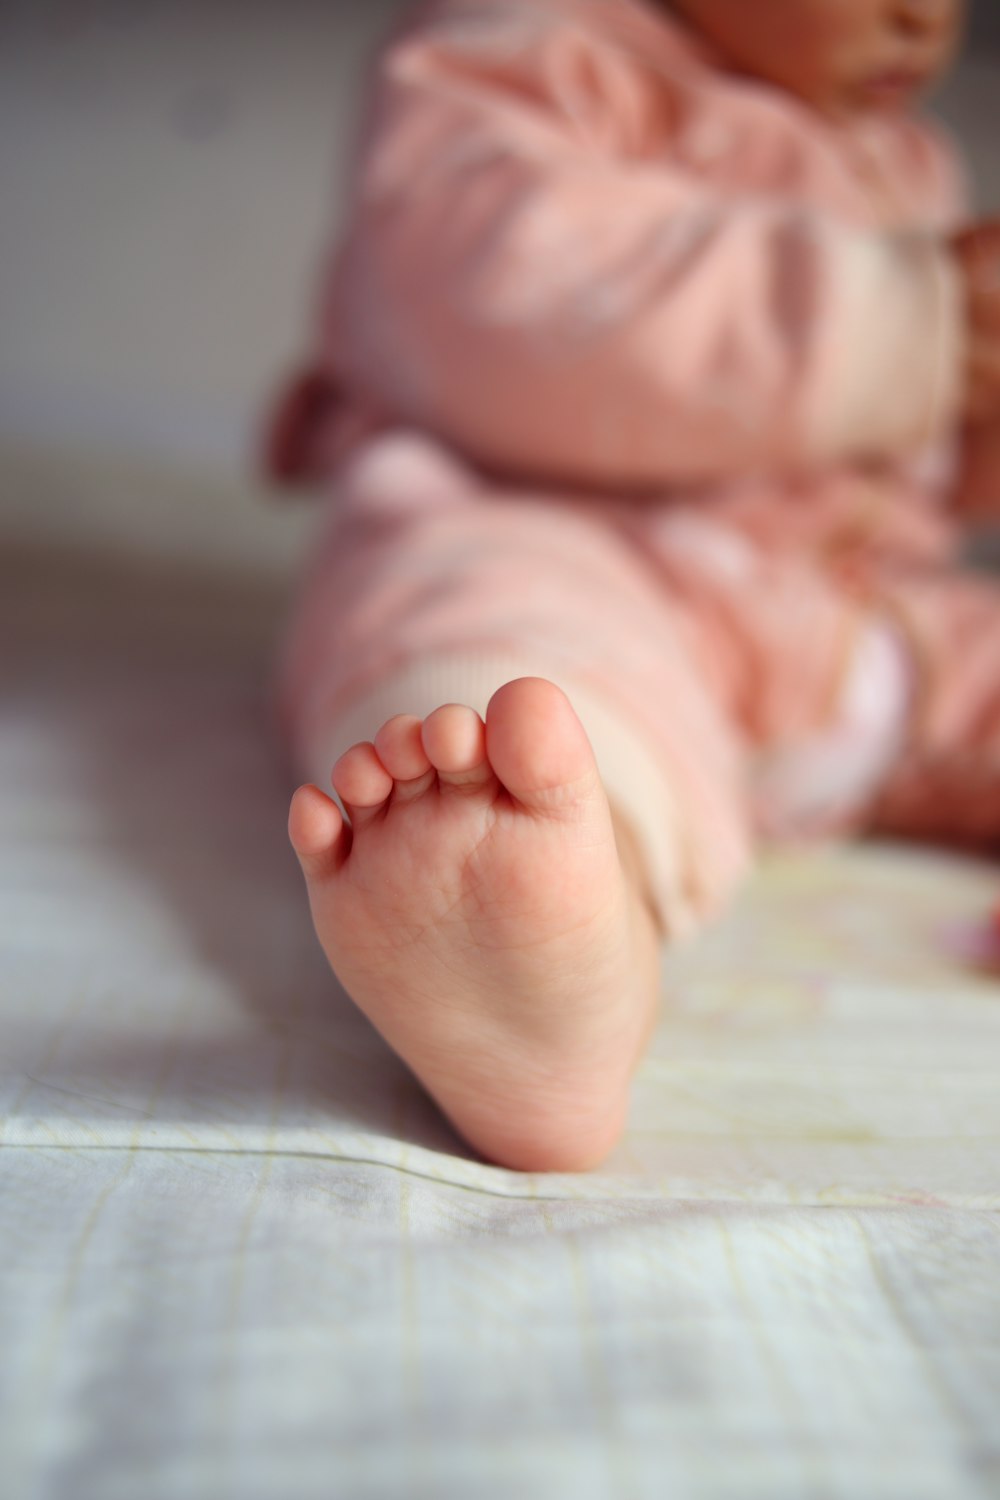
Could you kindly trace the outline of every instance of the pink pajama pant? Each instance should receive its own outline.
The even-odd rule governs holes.
[[[326,788],[335,758],[398,712],[424,716],[443,702],[466,702],[482,713],[495,689],[515,676],[542,675],[564,687],[587,729],[612,803],[643,848],[663,931],[670,936],[694,929],[725,903],[763,841],[863,830],[978,841],[1000,838],[1000,590],[948,567],[879,563],[848,580],[805,552],[773,552],[699,520],[697,509],[664,509],[651,529],[648,504],[621,505],[495,487],[425,439],[391,434],[376,440],[341,473],[278,655],[276,702],[296,775]]]

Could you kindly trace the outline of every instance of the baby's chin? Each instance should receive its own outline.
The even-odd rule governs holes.
[[[927,81],[905,83],[901,80],[874,84],[867,80],[862,83],[854,83],[820,94],[808,95],[803,93],[802,97],[822,114],[839,121],[862,120],[866,118],[888,118],[905,116],[918,108],[930,85]]]
[[[916,107],[932,81],[926,74],[887,73],[865,80],[856,86],[853,92],[857,102],[857,107],[867,112],[886,113],[904,113]]]

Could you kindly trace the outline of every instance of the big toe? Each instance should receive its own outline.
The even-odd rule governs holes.
[[[486,737],[488,757],[497,776],[514,800],[535,811],[556,813],[566,811],[593,797],[604,798],[598,769],[587,735],[566,694],[552,682],[542,678],[525,677],[507,683],[493,694],[486,712]]]

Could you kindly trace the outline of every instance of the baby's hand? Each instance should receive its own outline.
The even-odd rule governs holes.
[[[966,375],[965,418],[972,423],[1000,423],[1000,220],[987,220],[973,225],[953,238],[951,246],[965,280],[969,340]]]

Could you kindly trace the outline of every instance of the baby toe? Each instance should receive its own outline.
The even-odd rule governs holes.
[[[314,785],[307,784],[298,788],[291,801],[288,820],[288,835],[307,880],[312,883],[336,872],[349,852],[350,836],[338,805]]]
[[[434,711],[424,722],[422,732],[423,746],[442,786],[479,788],[496,780],[487,755],[485,729],[482,719],[471,707],[449,703]]]
[[[375,737],[374,746],[379,759],[386,771],[397,781],[408,782],[425,776],[432,766],[423,745],[421,735],[421,721],[417,716],[401,714],[387,721],[379,730]]]
[[[393,789],[393,778],[383,765],[372,743],[362,743],[354,746],[338,759],[332,773],[332,784],[348,811],[355,829],[380,811]]]

